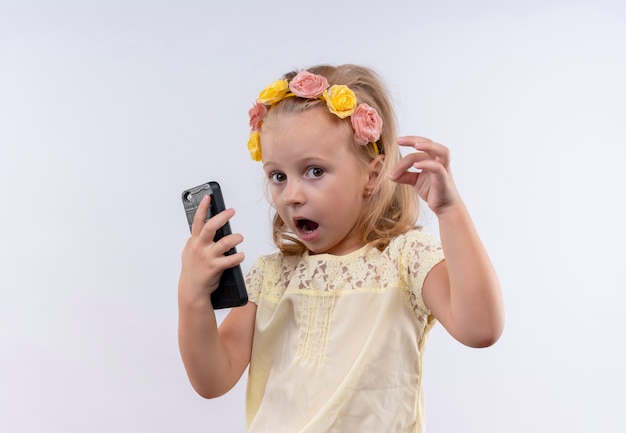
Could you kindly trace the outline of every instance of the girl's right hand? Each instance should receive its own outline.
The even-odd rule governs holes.
[[[179,284],[179,300],[193,303],[198,302],[210,302],[210,294],[217,289],[220,278],[224,270],[241,264],[244,259],[244,255],[241,251],[227,256],[223,255],[232,248],[240,244],[243,240],[242,234],[229,234],[216,242],[213,242],[216,232],[236,214],[234,209],[227,209],[212,217],[205,224],[204,217],[207,213],[210,203],[210,196],[206,195],[201,201],[194,217],[192,225],[191,236],[188,240],[181,254],[182,266]]]

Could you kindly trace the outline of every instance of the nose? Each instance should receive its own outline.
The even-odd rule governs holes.
[[[294,180],[287,180],[286,185],[284,191],[284,200],[286,205],[299,205],[304,203],[305,199],[304,190],[301,178]]]

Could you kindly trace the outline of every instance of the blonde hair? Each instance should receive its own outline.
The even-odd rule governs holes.
[[[355,94],[359,104],[364,103],[376,109],[384,122],[380,138],[377,142],[378,152],[383,155],[380,169],[371,194],[364,204],[356,226],[356,230],[363,243],[382,251],[393,238],[408,231],[416,226],[418,214],[418,196],[413,186],[395,183],[388,178],[391,170],[402,157],[397,142],[397,122],[393,108],[387,96],[387,91],[378,75],[370,68],[349,64],[339,66],[321,65],[307,68],[308,72],[323,76],[328,80],[329,85],[340,84],[348,86]],[[273,241],[284,255],[301,255],[309,249],[290,231],[277,211],[273,218]],[[285,114],[296,114],[315,107],[323,106],[325,102],[318,99],[286,98],[269,109],[266,121],[273,117]],[[352,148],[357,159],[367,166],[376,158],[382,159],[372,145],[362,146],[354,142]],[[334,120],[351,128],[350,120],[331,116]],[[284,75],[285,79],[290,81],[299,71],[293,71]]]

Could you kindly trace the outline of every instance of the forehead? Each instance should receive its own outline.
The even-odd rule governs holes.
[[[306,125],[329,131],[336,128],[351,128],[349,119],[341,119],[327,110],[326,105],[317,104],[303,109],[304,105],[297,106],[284,104],[272,109],[268,113],[263,123],[261,130],[262,133],[270,130],[274,131],[282,128]]]
[[[349,119],[342,120],[329,113],[325,106],[310,109],[297,113],[278,113],[266,119],[261,129],[261,145],[264,162],[306,155],[320,155],[329,156],[350,151],[353,145],[351,124]]]

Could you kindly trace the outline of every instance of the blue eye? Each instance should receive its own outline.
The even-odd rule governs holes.
[[[286,176],[284,173],[278,172],[271,172],[269,176],[271,181],[275,183],[280,183],[285,181],[287,177]]]
[[[307,170],[307,176],[313,178],[318,178],[320,177],[324,174],[324,170],[322,168],[316,167],[312,167]]]

